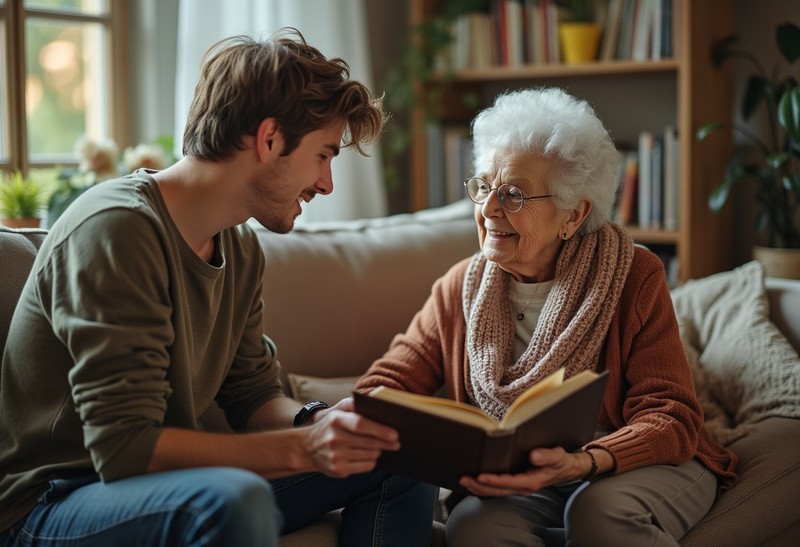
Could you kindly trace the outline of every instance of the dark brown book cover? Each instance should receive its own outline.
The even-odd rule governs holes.
[[[399,432],[401,448],[394,452],[385,451],[378,460],[379,469],[457,491],[465,492],[458,484],[459,478],[466,475],[473,476],[483,472],[500,473],[517,473],[530,468],[528,454],[533,448],[560,446],[569,451],[579,448],[593,438],[597,417],[608,374],[604,371],[587,384],[553,402],[515,428],[506,430],[488,431],[480,427],[462,423],[392,402],[374,398],[362,393],[354,393],[356,411],[369,418],[394,428]]]

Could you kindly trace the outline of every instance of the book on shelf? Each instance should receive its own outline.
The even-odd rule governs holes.
[[[609,0],[605,20],[604,29],[602,35],[600,50],[600,59],[604,61],[610,61],[615,59],[616,55],[616,48],[620,30],[622,15],[623,0]]]
[[[679,164],[678,151],[679,151],[677,134],[674,126],[669,125],[665,127],[663,137],[663,147],[664,151],[663,164],[664,201],[663,214],[663,228],[666,230],[677,230],[678,226],[679,210]]]
[[[377,468],[424,482],[463,492],[457,481],[464,476],[475,476],[481,473],[518,473],[530,468],[529,453],[533,448],[560,446],[569,451],[577,449],[592,439],[607,378],[607,372],[583,371],[564,381],[562,368],[522,393],[499,422],[473,405],[439,397],[416,394],[386,387],[378,387],[367,393],[354,392],[355,409],[358,413],[398,430],[401,447],[398,451],[384,451],[378,461]]]
[[[651,175],[650,182],[651,186],[650,195],[651,202],[650,209],[650,223],[647,227],[658,230],[662,229],[663,225],[662,221],[663,217],[663,137],[660,135],[654,135],[651,151]]]
[[[556,0],[540,0],[544,6],[546,35],[547,42],[546,47],[546,58],[548,63],[559,63],[561,59],[560,44],[560,40],[558,28],[560,19],[560,10]]]
[[[661,14],[661,28],[660,37],[661,41],[660,48],[662,57],[669,58],[674,56],[673,46],[675,29],[673,27],[673,23],[675,19],[674,14],[673,0],[661,0],[662,5]]]
[[[650,0],[652,4],[650,15],[651,16],[650,37],[650,59],[655,60],[660,60],[665,56],[662,47],[662,34],[664,31],[664,16],[663,12],[664,8],[663,0]]]
[[[472,144],[469,126],[465,124],[450,124],[443,127],[444,163],[444,177],[445,197],[447,204],[457,201],[465,196],[463,181],[472,174]]]
[[[546,34],[544,26],[545,22],[538,0],[524,0],[524,6],[523,10],[526,21],[526,28],[527,32],[525,38],[528,54],[529,62],[536,64],[541,64],[546,63],[545,52],[546,48],[545,44]]]
[[[508,57],[506,33],[506,27],[505,4],[504,0],[493,0],[490,5],[493,53],[492,57],[494,66],[504,66],[507,62]]]
[[[652,221],[652,151],[654,143],[654,137],[652,132],[648,130],[644,130],[639,133],[638,148],[638,204],[637,217],[638,225],[642,228],[650,228]]]
[[[619,194],[619,201],[617,209],[616,223],[623,225],[633,225],[637,220],[636,216],[638,193],[638,151],[634,150],[626,150],[622,156],[622,162],[624,166]]]
[[[629,60],[631,57],[633,38],[636,7],[638,0],[622,0],[622,8],[619,32],[615,52],[615,59],[620,60]]]
[[[524,50],[523,27],[523,9],[522,0],[499,0],[505,3],[505,35],[507,43],[506,47],[507,55],[507,64],[510,66],[518,66],[523,64],[525,55]]]

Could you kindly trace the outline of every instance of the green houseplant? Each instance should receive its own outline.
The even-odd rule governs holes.
[[[16,228],[31,227],[39,227],[41,212],[46,202],[45,190],[34,178],[26,178],[18,171],[11,174],[0,187],[0,223],[8,227]]]
[[[757,227],[758,245],[765,248],[794,249],[800,254],[800,87],[794,74],[781,75],[779,70],[767,71],[760,60],[750,52],[738,47],[736,36],[730,36],[713,47],[713,63],[718,66],[729,59],[740,58],[754,67],[754,73],[749,76],[742,104],[742,117],[745,121],[762,106],[765,110],[769,128],[767,134],[762,137],[741,124],[733,123],[731,127],[745,137],[753,145],[737,151],[732,157],[723,179],[709,196],[709,207],[716,212],[720,211],[728,200],[733,189],[749,181],[755,181],[755,198],[760,208]],[[776,26],[776,43],[781,55],[791,66],[800,56],[800,27],[788,22]],[[725,125],[713,121],[700,127],[695,135],[701,142]],[[792,259],[800,265],[800,258]]]

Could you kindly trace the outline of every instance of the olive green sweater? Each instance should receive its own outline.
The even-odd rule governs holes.
[[[661,262],[652,252],[636,246],[633,262],[607,334],[598,369],[609,371],[607,385],[596,428],[603,435],[588,445],[607,449],[615,459],[617,473],[652,464],[679,464],[696,457],[718,476],[723,487],[730,487],[735,479],[736,456],[715,441],[703,423],[703,413],[694,388],[694,383],[680,339],[678,325]],[[361,390],[380,385],[431,395],[443,387],[446,397],[470,403],[465,382],[468,364],[465,348],[466,327],[461,298],[464,277],[469,258],[455,266],[434,284],[432,293],[422,309],[413,319],[406,333],[396,336],[386,354],[374,363],[355,388]]]
[[[42,245],[12,320],[0,371],[0,532],[30,512],[51,479],[94,470],[105,482],[144,472],[162,427],[200,429],[199,417],[216,398],[234,429],[242,429],[251,413],[268,399],[281,395],[277,361],[261,334],[263,256],[254,233],[245,225],[227,229],[216,236],[216,256],[212,266],[194,253],[176,229],[153,178],[140,169],[134,175],[96,185],[77,200],[57,222]]]

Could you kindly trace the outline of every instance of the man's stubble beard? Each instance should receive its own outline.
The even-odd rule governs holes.
[[[287,222],[286,218],[287,212],[284,210],[278,210],[278,206],[270,198],[271,193],[269,189],[270,183],[274,184],[277,181],[284,180],[288,178],[287,170],[279,161],[279,165],[273,166],[259,179],[250,181],[249,186],[253,195],[253,200],[258,203],[256,208],[257,213],[254,217],[263,227],[272,232],[281,234],[290,232],[294,227],[295,216],[291,216]]]

